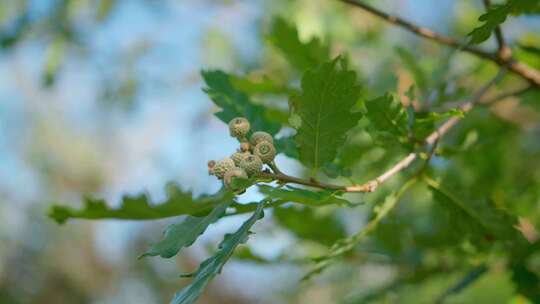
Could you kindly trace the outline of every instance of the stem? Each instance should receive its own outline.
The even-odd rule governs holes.
[[[375,191],[378,186],[402,170],[408,167],[418,156],[418,152],[412,152],[389,169],[377,177],[363,184],[350,186],[345,186],[323,183],[313,180],[308,180],[291,176],[281,172],[273,162],[270,166],[275,172],[262,172],[260,177],[264,179],[269,179],[277,181],[281,183],[293,183],[318,188],[332,190],[347,192],[358,192],[362,193]],[[470,111],[474,106],[486,93],[490,88],[502,79],[506,72],[506,69],[501,69],[495,77],[481,88],[471,97],[459,107],[465,113]],[[459,117],[452,117],[446,121],[427,137],[425,141],[425,145],[433,145],[455,125],[462,119]]]
[[[401,18],[387,14],[379,10],[364,3],[354,0],[338,0],[364,10],[394,25],[399,26],[417,35],[440,44],[445,45],[467,52],[476,56],[493,62],[502,67],[506,67],[510,71],[526,80],[536,87],[540,87],[540,71],[529,66],[512,58],[508,48],[503,48],[504,52],[500,50],[497,54],[494,54],[475,47],[464,44],[455,39],[435,32],[427,28],[421,27]]]

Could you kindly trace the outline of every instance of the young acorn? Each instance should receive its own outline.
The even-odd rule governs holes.
[[[232,191],[237,191],[241,189],[235,189],[233,186],[232,182],[233,178],[239,178],[248,179],[248,177],[247,173],[243,169],[235,167],[226,172],[223,181],[225,188],[226,188]]]
[[[240,140],[244,140],[250,129],[250,124],[248,120],[246,118],[242,117],[237,117],[232,119],[229,123],[229,127],[230,135]]]
[[[239,167],[245,170],[249,177],[257,176],[262,170],[263,163],[259,157],[255,155],[250,155],[241,160]]]
[[[223,178],[228,171],[234,168],[235,168],[235,164],[233,160],[230,158],[224,158],[216,163],[212,170],[214,175],[220,179],[224,179]]]
[[[241,161],[245,158],[252,154],[248,153],[250,152],[237,152],[233,154],[232,154],[230,158],[233,160],[236,166],[239,166]]]
[[[253,150],[253,154],[257,156],[261,159],[263,163],[267,164],[271,163],[274,159],[276,155],[276,150],[274,146],[271,142],[265,141],[261,141],[255,146]]]
[[[269,133],[262,131],[256,131],[251,135],[250,140],[252,147],[254,147],[259,143],[263,141],[266,141],[271,143],[272,145],[273,143],[273,137]]]

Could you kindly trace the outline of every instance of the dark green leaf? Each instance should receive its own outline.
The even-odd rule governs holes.
[[[199,215],[207,213],[220,203],[233,199],[234,195],[227,191],[221,191],[213,195],[204,195],[194,199],[191,192],[185,192],[175,184],[169,184],[166,188],[169,197],[163,202],[156,204],[152,203],[148,195],[144,194],[136,196],[124,196],[120,207],[116,208],[110,208],[104,200],[89,197],[85,197],[83,209],[77,210],[70,207],[59,205],[53,205],[49,211],[49,216],[60,224],[65,223],[70,218],[93,219],[113,219],[144,220],[164,218],[186,214],[193,215]]]
[[[335,191],[326,190],[320,191],[312,191],[289,186],[282,188],[277,188],[266,185],[258,185],[260,191],[268,197],[275,200],[292,202],[314,207],[326,205],[339,205],[343,206],[354,205],[346,200],[335,196]]]
[[[173,224],[166,228],[163,239],[159,242],[151,246],[148,251],[141,256],[141,257],[158,255],[164,258],[170,258],[178,254],[178,253],[182,248],[191,246],[199,236],[203,234],[209,225],[215,222],[223,216],[228,206],[231,205],[232,201],[227,201],[215,207],[209,214],[204,217],[199,217],[189,216],[181,222],[176,224]]]
[[[302,42],[299,38],[297,29],[292,25],[288,24],[283,18],[275,18],[272,25],[269,33],[267,37],[270,43],[276,48],[281,51],[290,63],[301,72],[328,60],[329,58],[329,47],[323,44],[319,39],[315,38],[306,43]]]
[[[495,28],[504,22],[509,14],[517,15],[527,13],[536,13],[540,12],[540,2],[536,0],[509,0],[508,2],[502,5],[492,5],[488,10],[488,11],[479,17],[479,21],[484,23],[468,34],[472,37],[470,43],[477,44],[482,42],[488,39]]]
[[[218,70],[212,71],[202,71],[202,75],[208,87],[203,90],[221,110],[215,114],[218,118],[227,124],[235,117],[246,117],[250,122],[253,130],[263,130],[273,135],[278,132],[281,126],[279,123],[267,120],[265,114],[266,109],[260,105],[254,104],[248,95],[234,87],[232,83],[229,75],[222,71]]]
[[[218,251],[212,256],[206,260],[202,262],[196,272],[190,275],[194,280],[186,287],[176,294],[170,304],[189,304],[194,303],[199,297],[208,283],[217,275],[218,275],[225,264],[233,254],[235,249],[241,244],[246,242],[250,234],[250,230],[256,221],[263,217],[264,202],[261,202],[258,207],[250,218],[242,224],[242,225],[234,234],[227,234],[222,242],[220,243]]]
[[[404,144],[408,141],[408,133],[407,129],[408,123],[408,115],[402,104],[391,94],[388,93],[380,97],[367,101],[365,104],[367,111],[367,117],[371,123],[368,129],[374,140],[380,143],[397,142]]]
[[[300,153],[300,160],[305,164],[313,168],[314,173],[320,167],[333,161],[340,146],[344,143],[346,133],[357,124],[360,117],[360,113],[352,113],[351,109],[358,100],[361,93],[360,87],[356,82],[356,72],[349,70],[345,70],[340,63],[342,61],[338,58],[306,72],[302,79],[302,91],[300,95],[292,96],[290,103],[294,105],[295,113],[301,117],[301,124],[295,137]]]

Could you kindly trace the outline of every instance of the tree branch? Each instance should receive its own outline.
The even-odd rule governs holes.
[[[491,61],[502,67],[506,67],[510,71],[526,80],[536,87],[540,87],[540,71],[529,66],[512,58],[510,52],[505,51],[494,54],[490,52],[462,43],[455,39],[435,32],[427,28],[421,27],[401,18],[387,14],[362,2],[354,0],[338,0],[364,10],[390,23],[401,27],[417,35],[440,44],[449,46],[469,53],[483,59]]]
[[[378,186],[402,170],[408,167],[418,156],[419,152],[412,152],[389,169],[377,177],[363,184],[348,186],[343,186],[323,183],[313,180],[307,180],[285,174],[280,171],[275,164],[270,165],[275,172],[261,172],[261,178],[273,180],[283,183],[292,183],[324,189],[348,192],[372,192],[376,190]],[[481,88],[471,97],[459,107],[465,113],[470,111],[476,103],[480,101],[481,99],[491,87],[501,80],[506,73],[506,69],[501,69],[495,77]],[[462,119],[459,117],[452,117],[446,121],[427,137],[425,141],[425,145],[433,145],[455,125]]]

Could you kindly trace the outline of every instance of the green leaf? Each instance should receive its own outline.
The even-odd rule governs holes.
[[[287,207],[275,208],[273,214],[279,224],[300,238],[314,241],[326,245],[330,245],[338,239],[345,237],[345,229],[343,225],[335,215],[336,214],[323,214],[317,213],[311,208],[304,208],[300,209],[293,206]]]
[[[468,34],[471,38],[470,43],[477,44],[482,42],[488,39],[495,28],[504,22],[509,14],[517,15],[527,13],[536,13],[540,12],[540,2],[536,0],[511,0],[503,5],[492,5],[487,12],[483,14],[479,17],[479,21],[484,23]]]
[[[458,109],[452,109],[443,113],[431,112],[415,112],[413,120],[412,130],[410,130],[414,135],[415,138],[420,141],[424,140],[425,138],[435,130],[436,124],[438,122],[453,117],[457,117],[464,118],[464,112]],[[409,121],[411,116],[409,115]]]
[[[388,93],[380,97],[367,101],[365,104],[367,111],[367,117],[371,123],[367,130],[374,139],[376,141],[384,144],[389,142],[391,143],[396,141],[405,144],[408,140],[408,115],[402,104],[391,94]]]
[[[437,222],[446,224],[445,228],[452,227],[449,231],[456,240],[464,238],[472,240],[510,240],[515,239],[517,235],[517,231],[514,227],[517,222],[516,218],[503,210],[497,208],[484,200],[470,200],[464,201],[458,198],[456,191],[452,191],[445,188],[438,182],[428,177],[424,177],[424,180],[432,191],[435,202],[442,212],[437,213]]]
[[[302,189],[290,186],[287,186],[283,188],[278,188],[266,185],[258,185],[259,191],[268,197],[274,200],[292,202],[314,207],[329,205],[351,206],[352,204],[346,200],[335,196],[336,191],[325,190],[321,191],[314,191]]]
[[[309,42],[305,43],[300,40],[297,29],[292,25],[288,24],[284,19],[279,17],[274,19],[269,33],[267,36],[268,41],[284,55],[290,63],[292,65],[301,72],[311,68],[329,59],[329,47],[316,38],[311,39]]]
[[[176,224],[173,224],[166,228],[163,239],[159,242],[151,246],[148,251],[140,256],[140,258],[148,256],[155,256],[159,255],[163,258],[170,258],[178,254],[178,253],[182,248],[191,246],[199,236],[203,234],[209,225],[215,222],[223,216],[228,206],[231,205],[232,201],[228,201],[219,205],[204,217],[199,217],[189,216],[181,222]]]
[[[278,132],[281,127],[279,123],[266,119],[265,111],[265,107],[256,104],[250,99],[248,95],[238,89],[232,84],[230,75],[220,70],[215,70],[211,71],[202,71],[201,73],[207,86],[204,91],[221,110],[214,114],[221,120],[227,124],[235,117],[245,117],[250,121],[252,130],[263,130],[273,135]]]
[[[48,215],[58,223],[63,224],[69,219],[73,218],[88,219],[115,219],[138,220],[144,220],[164,218],[186,214],[193,215],[199,215],[207,213],[217,205],[228,200],[232,201],[234,196],[231,192],[222,190],[213,195],[204,195],[194,199],[191,192],[185,192],[175,184],[169,184],[166,188],[168,196],[165,201],[158,204],[151,203],[151,201],[147,194],[143,194],[136,196],[124,196],[120,207],[116,208],[110,208],[104,200],[87,197],[84,198],[84,208],[77,210],[67,206],[57,205],[53,205],[50,209]]]
[[[213,256],[202,262],[196,272],[190,275],[194,280],[186,287],[176,294],[170,304],[189,304],[194,303],[199,297],[208,283],[217,275],[220,273],[222,268],[232,255],[237,247],[241,244],[246,242],[251,233],[250,230],[256,221],[262,218],[264,214],[263,210],[264,206],[264,202],[261,202],[255,211],[249,219],[243,223],[241,227],[234,233],[225,235],[224,240],[220,243],[218,251]]]
[[[351,109],[359,99],[361,92],[361,88],[356,82],[356,75],[354,71],[344,69],[339,57],[334,60],[323,64],[314,69],[307,71],[302,78],[302,91],[300,95],[291,96],[291,104],[301,119],[301,126],[297,130],[295,140],[299,148],[300,160],[305,164],[313,168],[313,173],[320,167],[333,161],[337,153],[338,148],[343,145],[346,133],[359,122],[360,114],[351,112]]]

